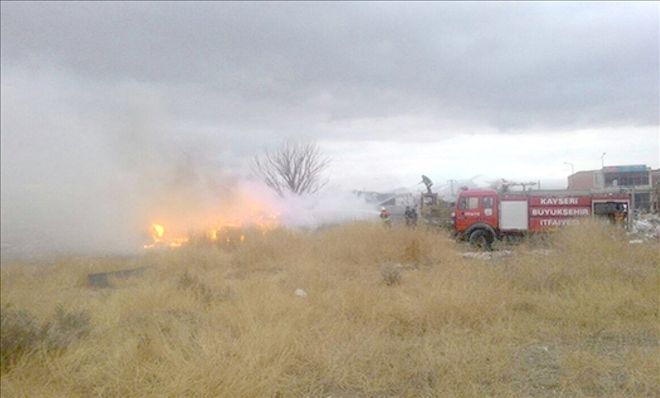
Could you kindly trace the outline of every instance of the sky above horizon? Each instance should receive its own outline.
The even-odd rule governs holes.
[[[5,2],[1,4],[1,123],[2,233],[30,217],[55,219],[69,213],[90,212],[85,218],[115,218],[139,195],[141,201],[155,200],[152,193],[193,180],[233,181],[248,178],[250,160],[267,148],[275,148],[287,139],[315,140],[333,161],[328,173],[331,189],[386,190],[399,187],[419,189],[420,174],[426,174],[440,186],[450,179],[466,180],[480,175],[482,179],[542,180],[544,187],[563,188],[570,170],[597,169],[603,164],[644,164],[659,168],[660,7],[657,2],[464,3],[390,2],[269,3],[259,2],[101,3]]]

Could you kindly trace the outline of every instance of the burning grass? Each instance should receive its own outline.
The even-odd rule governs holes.
[[[3,396],[342,396],[660,396],[658,332],[659,259],[657,243],[629,246],[617,231],[592,223],[568,229],[550,238],[548,254],[539,255],[523,244],[512,255],[489,261],[459,257],[455,243],[434,232],[394,228],[388,231],[376,224],[358,223],[311,233],[275,229],[266,234],[254,233],[231,249],[188,245],[175,250],[149,251],[137,258],[67,258],[48,266],[18,264],[2,266],[2,362],[1,391]],[[114,281],[112,289],[92,289],[86,283],[87,273],[147,267],[140,277]],[[65,324],[83,324],[84,328],[58,328],[58,333],[72,336],[62,350],[53,350],[40,338],[44,325],[52,325],[58,311]],[[18,337],[32,342],[11,353],[4,347]],[[295,296],[296,288],[305,289],[306,297]]]

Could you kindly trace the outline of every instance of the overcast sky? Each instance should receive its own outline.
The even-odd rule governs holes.
[[[480,175],[493,178],[541,180],[552,186],[563,186],[572,162],[576,170],[599,168],[603,151],[605,164],[641,164],[659,167],[659,3],[462,3],[345,3],[235,3],[3,2],[1,6],[1,61],[2,233],[11,228],[33,231],[38,219],[51,226],[68,222],[77,214],[80,224],[94,218],[113,223],[130,212],[136,201],[149,202],[167,187],[185,185],[195,178],[216,189],[246,173],[246,163],[256,154],[289,138],[315,139],[333,160],[330,172],[332,188],[381,190],[398,187],[415,187],[423,173],[440,183]]]

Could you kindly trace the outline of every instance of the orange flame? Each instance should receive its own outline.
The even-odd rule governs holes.
[[[166,229],[162,224],[158,223],[152,223],[150,230],[152,241],[152,243],[147,244],[143,245],[143,248],[148,249],[164,246],[175,247],[180,247],[185,244],[189,242],[189,237],[182,237],[170,238],[166,236]]]
[[[209,222],[197,220],[196,225],[201,228],[189,228],[190,234],[181,234],[177,228],[170,225],[166,228],[163,222],[152,223],[149,230],[152,242],[142,245],[146,249],[170,247],[175,248],[185,246],[192,241],[196,243],[203,242],[225,245],[241,244],[246,240],[245,229],[252,228],[260,231],[262,235],[276,228],[279,224],[278,214],[266,211],[268,207],[245,195],[234,205],[220,210],[220,213],[228,216],[205,217]]]
[[[165,227],[160,224],[152,224],[152,238],[153,238],[155,242],[159,242],[163,237],[165,232]]]

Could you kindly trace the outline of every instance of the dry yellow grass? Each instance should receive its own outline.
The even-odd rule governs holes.
[[[585,224],[562,232],[551,238],[549,253],[540,254],[524,244],[514,249],[514,255],[488,261],[460,257],[460,246],[436,232],[394,228],[386,231],[380,225],[357,223],[309,234],[278,230],[266,235],[249,234],[244,244],[232,251],[204,248],[186,248],[129,259],[67,258],[48,266],[21,264],[2,266],[2,311],[26,310],[41,324],[52,318],[58,304],[68,311],[83,311],[90,315],[91,331],[57,352],[40,343],[16,362],[5,363],[1,379],[1,396],[172,396],[281,397],[466,396],[659,396],[658,299],[660,290],[658,243],[630,246],[618,232],[596,224]],[[137,267],[151,267],[143,276],[115,282],[113,289],[94,289],[86,285],[87,273]],[[401,282],[387,285],[381,272],[383,265],[401,263]],[[306,298],[293,294],[297,287],[307,291]]]

